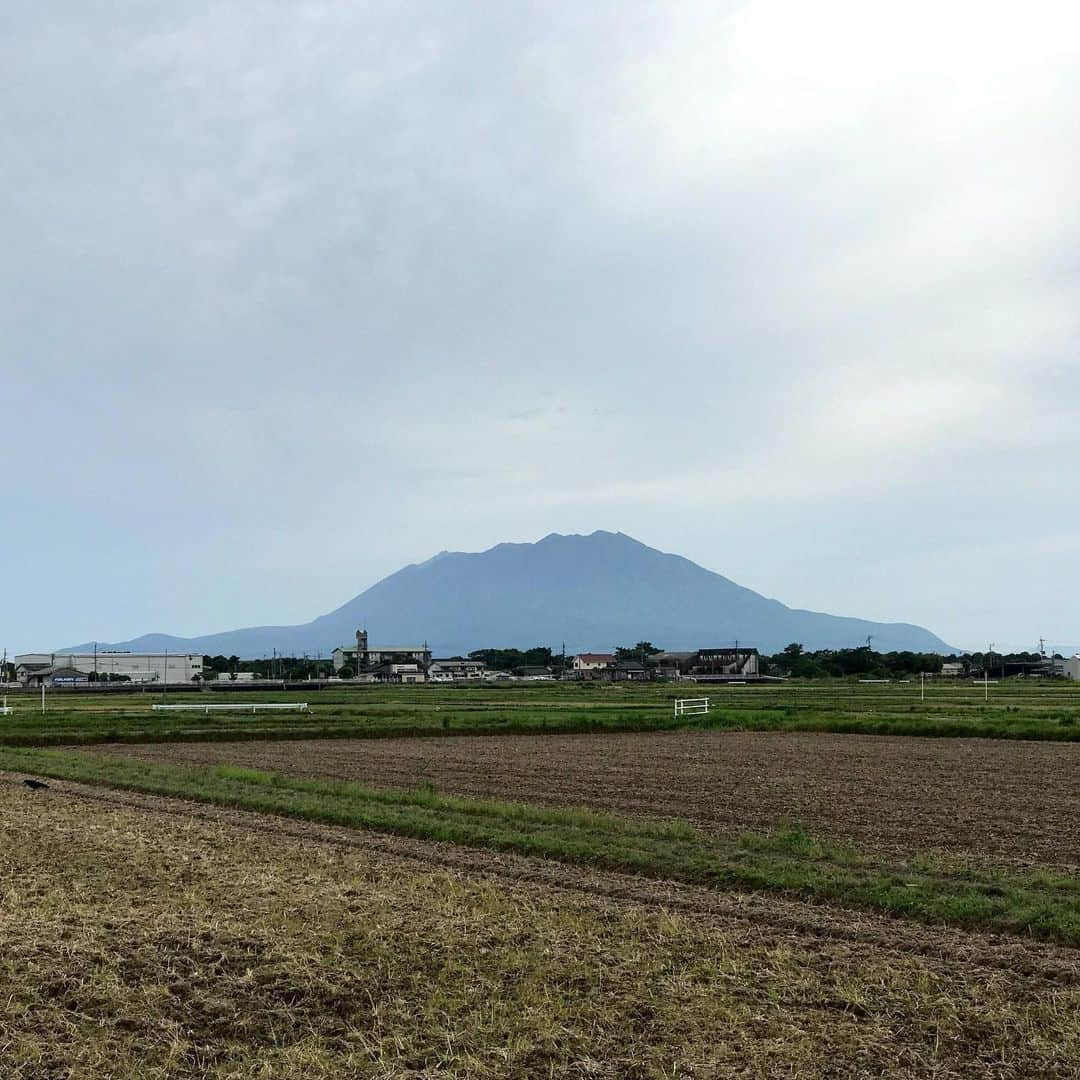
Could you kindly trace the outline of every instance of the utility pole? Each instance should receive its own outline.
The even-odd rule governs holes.
[[[989,664],[993,654],[994,643],[990,642],[988,646],[987,658],[984,661],[984,701],[988,702],[988,684]]]
[[[167,692],[168,666],[168,650],[166,646],[164,653],[163,682],[163,692],[162,699],[164,704]]]

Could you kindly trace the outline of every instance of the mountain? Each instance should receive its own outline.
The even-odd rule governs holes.
[[[187,652],[258,657],[272,653],[326,655],[336,646],[353,642],[356,628],[368,628],[373,646],[428,643],[436,655],[454,655],[485,647],[530,647],[541,643],[570,651],[603,650],[647,639],[668,650],[723,646],[736,641],[772,653],[795,641],[809,649],[855,647],[872,635],[874,649],[948,653],[956,651],[923,627],[904,623],[881,623],[793,609],[743,587],[680,556],[663,553],[621,533],[598,531],[586,536],[552,534],[533,544],[500,544],[482,553],[442,552],[423,563],[406,566],[328,614],[302,625],[254,627],[190,638],[154,634],[97,648]]]

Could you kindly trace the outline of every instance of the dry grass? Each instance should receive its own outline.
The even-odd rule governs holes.
[[[886,912],[927,922],[1030,935],[1080,947],[1080,879],[1040,867],[1027,872],[1006,872],[973,860],[944,860],[921,854],[902,862],[867,855],[849,846],[829,843],[799,827],[787,825],[765,833],[744,833],[733,840],[711,835],[684,821],[653,816],[631,817],[571,807],[547,808],[524,803],[445,796],[430,787],[395,792],[342,781],[305,780],[237,765],[189,766],[131,761],[114,756],[36,748],[0,748],[0,765],[53,778],[341,826],[501,852],[511,852],[684,883],[782,892],[841,906]]]
[[[976,938],[896,926],[896,947],[868,940],[721,917],[677,914],[657,904],[614,899],[548,887],[423,867],[354,834],[336,844],[333,829],[298,833],[299,828],[167,813],[165,801],[116,806],[0,784],[0,1057],[6,1077],[421,1077],[999,1076],[1073,1076],[1080,1056],[1080,967],[1072,951],[1038,945],[1046,965],[992,964],[992,947]]]

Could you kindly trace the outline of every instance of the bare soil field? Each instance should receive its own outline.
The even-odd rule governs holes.
[[[349,779],[394,789],[432,783],[441,791],[557,805],[574,805],[685,818],[721,834],[767,829],[782,822],[796,822],[817,833],[886,854],[945,853],[974,856],[1010,865],[1080,866],[1080,744],[791,733],[681,731],[669,733],[165,744],[97,746],[94,751],[167,762],[228,763],[304,776]]]
[[[30,793],[11,777],[0,776],[0,976],[6,1004],[0,1014],[0,1066],[15,1080],[58,1077],[625,1077],[1072,1077],[1080,1056],[1080,953],[1063,947],[922,926],[772,897],[719,893],[523,858],[382,836],[56,781],[47,792]]]

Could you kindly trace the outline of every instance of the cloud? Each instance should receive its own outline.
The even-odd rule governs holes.
[[[560,530],[624,529],[786,600],[849,613],[923,621],[949,640],[1080,634],[1049,596],[1077,577],[1066,547],[1044,544],[1080,528],[1061,481],[1077,451],[1077,172],[1076,10],[1063,2],[874,6],[849,1],[451,7],[421,5],[207,0],[183,6],[85,2],[8,7],[0,36],[6,119],[0,138],[0,364],[5,421],[0,442],[11,475],[9,561],[25,568],[0,614],[0,644],[35,646],[167,627],[179,632],[318,614],[407,560]],[[996,581],[965,595],[962,566],[997,536],[1004,545]],[[898,570],[877,584],[844,571],[859,559]],[[934,504],[934,515],[913,525],[909,506]]]

